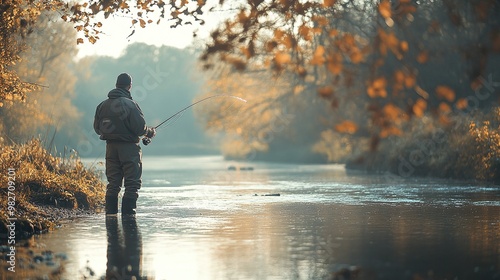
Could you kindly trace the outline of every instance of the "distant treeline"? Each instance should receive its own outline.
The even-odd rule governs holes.
[[[136,43],[127,47],[123,55],[118,58],[106,57],[87,57],[79,61],[80,67],[79,79],[76,84],[74,104],[82,114],[77,126],[82,129],[79,134],[71,139],[73,144],[79,151],[80,155],[89,156],[98,156],[104,149],[104,143],[99,140],[92,127],[95,108],[101,101],[107,98],[107,94],[114,86],[117,76],[123,72],[129,73],[133,79],[131,92],[132,98],[138,102],[146,118],[148,125],[156,125],[194,101],[204,83],[204,78],[196,62],[196,54],[191,50],[186,49],[182,50],[170,47],[157,47],[141,43]],[[151,145],[144,148],[144,153],[154,155],[180,154],[185,155],[213,153],[218,152],[218,147],[210,144],[209,140],[202,129],[195,120],[192,110],[188,110],[174,122],[161,127]]]

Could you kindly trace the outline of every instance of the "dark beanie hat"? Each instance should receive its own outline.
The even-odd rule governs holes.
[[[126,73],[122,73],[117,77],[116,86],[117,87],[126,87],[131,85],[132,81],[132,79],[130,75]]]

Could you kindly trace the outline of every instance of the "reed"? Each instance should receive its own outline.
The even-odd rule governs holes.
[[[15,174],[14,184],[15,206],[14,216],[18,219],[16,230],[23,237],[49,230],[54,227],[61,218],[68,218],[79,214],[95,212],[102,208],[104,203],[105,187],[97,169],[84,166],[77,154],[73,152],[63,157],[53,156],[43,145],[42,140],[33,138],[25,143],[8,145],[0,143],[1,150],[0,163],[0,194],[2,198],[2,207],[0,207],[0,233],[6,232],[7,220],[12,213],[7,212],[7,203],[9,180],[8,170],[14,170]]]

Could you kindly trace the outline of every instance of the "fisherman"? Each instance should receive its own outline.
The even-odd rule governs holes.
[[[139,143],[141,135],[150,138],[155,137],[156,131],[154,127],[147,127],[145,121],[144,116],[138,104],[132,99],[130,91],[132,84],[132,79],[130,75],[126,73],[122,73],[117,77],[116,88],[112,90],[108,93],[108,99],[99,104],[97,107],[94,120],[94,129],[101,139],[106,141],[106,175],[108,182],[105,201],[105,208],[106,214],[117,214],[118,210],[118,197],[123,181],[125,189],[123,197],[121,210],[123,214],[135,214],[136,203],[138,196],[138,191],[141,187],[142,165],[142,153]]]

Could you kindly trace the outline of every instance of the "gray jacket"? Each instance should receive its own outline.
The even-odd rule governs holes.
[[[132,98],[130,92],[125,89],[115,88],[108,93],[108,99],[102,102],[97,106],[94,121],[94,129],[97,134],[100,135],[100,139],[115,142],[131,142],[138,143],[140,139],[140,136],[145,135],[148,129],[145,122],[144,116],[139,106]]]

